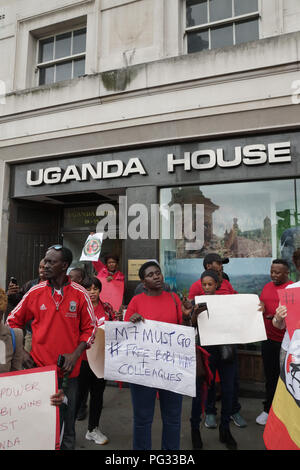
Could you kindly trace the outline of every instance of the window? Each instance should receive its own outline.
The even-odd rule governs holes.
[[[38,54],[38,61],[37,65],[39,73],[39,85],[45,85],[82,76],[85,72],[86,37],[86,28],[82,28],[45,38],[39,41]]]
[[[254,40],[259,39],[259,23],[258,0],[186,0],[186,22],[187,52],[190,53],[209,49],[220,48],[235,45]]]
[[[202,260],[207,253],[214,252],[230,258],[230,263],[224,267],[235,289],[240,293],[260,293],[265,283],[270,281],[269,277],[271,261],[276,258],[285,258],[290,266],[290,278],[296,281],[297,275],[292,260],[293,251],[299,246],[300,234],[300,215],[299,211],[300,197],[300,179],[289,180],[237,183],[167,188],[160,190],[160,205],[170,208],[176,204],[183,208],[185,204],[193,204],[192,227],[193,232],[197,233],[196,224],[204,223],[204,243],[195,251],[187,250],[187,240],[184,229],[181,237],[172,235],[172,227],[175,223],[162,211],[161,221],[160,260],[165,272],[166,282],[170,282],[180,292],[187,293],[192,283],[198,280],[203,270]],[[203,218],[196,221],[195,204],[203,205]]]

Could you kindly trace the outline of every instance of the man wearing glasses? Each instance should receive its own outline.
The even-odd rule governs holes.
[[[72,282],[67,273],[68,268],[72,262],[72,251],[60,245],[54,245],[48,248],[44,260],[44,271],[46,280],[33,287],[26,293],[21,301],[8,316],[7,323],[12,328],[23,328],[28,321],[32,320],[32,348],[30,354],[24,351],[24,367],[29,368],[57,364],[58,358],[62,355],[58,376],[58,387],[63,388],[68,400],[68,406],[62,405],[62,421],[64,421],[64,434],[61,449],[75,449],[75,418],[77,386],[77,380],[80,368],[82,352],[91,345],[94,338],[95,328],[95,319],[93,307],[87,293],[79,284]]]

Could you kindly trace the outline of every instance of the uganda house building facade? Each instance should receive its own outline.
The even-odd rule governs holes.
[[[83,244],[89,232],[95,230],[100,219],[96,209],[102,204],[116,209],[115,226],[109,228],[117,237],[106,240],[103,249],[119,253],[121,269],[126,275],[127,302],[137,283],[137,266],[145,259],[159,258],[167,282],[183,293],[200,276],[204,254],[213,250],[231,258],[225,269],[237,291],[259,293],[268,276],[271,259],[285,256],[291,263],[291,252],[298,244],[300,80],[299,64],[300,44],[300,5],[298,0],[52,0],[0,1],[0,149],[1,267],[0,284],[5,287],[10,276],[16,276],[20,284],[35,277],[39,261],[50,244],[60,242],[71,248],[77,266]],[[203,207],[204,243],[192,250],[187,249],[186,240],[163,236],[168,221],[161,210],[160,229],[150,233],[151,206],[176,204],[198,204]],[[136,202],[149,209],[148,237],[127,240],[119,219]],[[241,369],[244,380],[262,380],[262,371],[258,345],[249,345],[241,353]],[[132,213],[127,218],[125,229],[136,216]]]

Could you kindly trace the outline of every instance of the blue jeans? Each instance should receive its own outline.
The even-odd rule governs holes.
[[[134,418],[133,427],[133,450],[151,450],[152,445],[151,432],[156,400],[157,392],[159,392],[159,400],[163,425],[162,432],[162,450],[179,450],[180,446],[181,413],[182,407],[182,395],[170,391],[143,386],[134,384],[130,384]]]
[[[208,346],[204,348],[210,353],[209,364],[211,371],[215,378],[216,370],[219,372],[221,384],[221,426],[228,428],[230,421],[230,417],[233,413],[233,407],[239,406],[235,404],[235,394],[237,383],[237,363],[236,361],[228,363],[221,360],[218,348],[214,346]],[[192,402],[191,423],[191,427],[194,429],[198,429],[200,425],[203,402],[203,388],[202,383],[197,380],[196,383],[196,397],[194,397]],[[216,414],[215,401],[215,388],[213,383],[209,389],[205,408],[206,414]]]

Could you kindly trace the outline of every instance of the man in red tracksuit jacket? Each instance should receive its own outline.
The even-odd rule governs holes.
[[[21,301],[8,316],[7,323],[12,328],[23,328],[28,321],[32,320],[32,348],[30,354],[24,351],[24,364],[26,368],[39,367],[56,364],[59,356],[63,355],[64,363],[58,373],[58,387],[63,388],[68,400],[68,406],[62,405],[61,422],[64,421],[64,434],[61,449],[75,449],[75,418],[77,390],[77,379],[80,369],[82,352],[91,345],[95,335],[95,317],[93,307],[86,291],[79,284],[72,282],[66,274],[68,268],[72,262],[72,252],[61,245],[54,245],[48,249],[44,259],[45,265],[45,276],[46,280],[31,288],[25,295]]]

